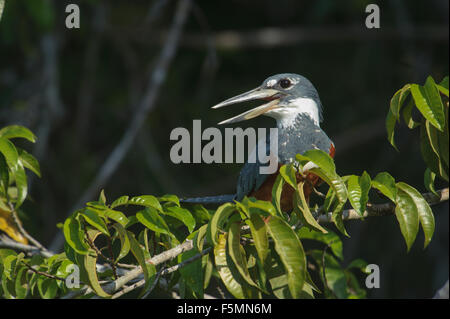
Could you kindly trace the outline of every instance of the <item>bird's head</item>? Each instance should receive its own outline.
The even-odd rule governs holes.
[[[294,120],[298,114],[303,113],[309,115],[318,126],[322,119],[322,106],[317,91],[310,81],[301,75],[290,73],[284,73],[272,76],[266,79],[259,87],[226,100],[214,106],[214,109],[237,103],[255,100],[264,100],[266,103],[234,117],[221,122],[219,124],[233,123],[251,119],[261,115],[271,116],[280,122],[289,123]]]

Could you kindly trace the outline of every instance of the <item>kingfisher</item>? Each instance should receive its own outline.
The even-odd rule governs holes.
[[[238,103],[259,100],[263,100],[264,104],[222,122],[218,124],[229,124],[247,120],[263,115],[275,118],[278,131],[278,155],[277,162],[278,168],[274,174],[260,174],[261,163],[256,159],[255,163],[247,161],[240,172],[237,183],[235,194],[183,199],[181,202],[205,204],[219,204],[236,200],[241,201],[245,196],[267,201],[272,201],[272,190],[281,166],[285,164],[294,163],[296,154],[302,154],[309,150],[318,149],[328,153],[333,159],[335,154],[335,148],[334,144],[320,126],[323,119],[321,102],[317,90],[309,80],[303,76],[291,73],[284,73],[271,76],[265,80],[259,87],[228,99],[212,107],[216,109]],[[308,202],[314,187],[321,182],[320,178],[313,174],[306,171],[315,165],[307,162],[302,171],[296,173],[297,183],[305,182],[303,190],[305,197]],[[290,185],[284,184],[280,199],[281,209],[285,212],[292,212],[294,190]],[[270,146],[270,140],[263,139],[267,150]]]

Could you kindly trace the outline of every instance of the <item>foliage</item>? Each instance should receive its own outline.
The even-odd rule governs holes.
[[[66,243],[64,252],[46,258],[38,254],[27,255],[8,249],[0,249],[0,292],[4,298],[25,298],[31,296],[50,298],[66,295],[73,289],[81,296],[113,297],[114,292],[107,289],[105,284],[118,279],[127,268],[142,269],[144,282],[141,296],[152,292],[163,271],[168,272],[168,290],[177,284],[181,297],[202,298],[212,282],[221,282],[234,298],[314,298],[318,296],[329,298],[364,298],[366,293],[359,283],[357,271],[366,272],[366,263],[358,259],[343,267],[343,244],[338,234],[319,223],[320,218],[330,219],[344,236],[348,236],[344,223],[346,217],[344,208],[347,204],[362,218],[374,212],[369,204],[370,192],[373,188],[390,200],[408,251],[414,242],[420,225],[424,233],[425,247],[431,242],[435,226],[433,213],[428,203],[419,191],[410,185],[396,180],[388,172],[380,172],[373,178],[368,174],[339,176],[332,157],[319,150],[311,150],[297,156],[297,163],[280,167],[280,174],[273,188],[273,203],[246,198],[241,202],[227,203],[212,211],[198,205],[183,207],[176,195],[152,196],[122,196],[110,202],[102,191],[97,201],[89,202],[66,219],[62,227]],[[425,174],[425,185],[433,194],[435,176],[448,182],[448,76],[438,85],[430,76],[424,86],[407,84],[393,96],[386,122],[389,140],[394,147],[394,129],[401,116],[410,129],[420,126],[422,154],[427,167]],[[9,126],[0,130],[0,228],[17,242],[28,243],[12,218],[28,195],[25,168],[40,176],[39,164],[32,155],[14,145],[11,139],[22,138],[35,142],[34,134],[22,126]],[[317,175],[329,186],[321,207],[311,207],[305,198],[302,183],[297,186],[296,175],[305,173],[304,168],[309,161],[316,165],[307,172]],[[177,247],[187,240],[193,241],[193,247],[162,265],[150,262],[151,258]],[[285,184],[294,189],[293,203],[294,209],[290,214],[281,210],[280,197]],[[68,288],[64,281],[72,275],[71,268],[73,264],[78,266],[82,283],[79,288]],[[420,122],[413,119],[412,114],[414,105],[423,117]],[[179,272],[167,270],[176,265],[180,265]],[[314,248],[307,250],[303,247],[312,242]],[[447,99],[443,104],[440,93]],[[86,284],[91,290],[83,290]]]

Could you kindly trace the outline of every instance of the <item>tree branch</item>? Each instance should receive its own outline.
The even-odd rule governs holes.
[[[377,216],[382,216],[391,215],[395,214],[395,205],[392,203],[385,203],[381,204],[368,204],[367,209],[361,217],[356,210],[352,209],[344,210],[343,213],[343,220],[361,219],[366,217]],[[444,189],[437,191],[440,197],[436,197],[433,193],[426,193],[422,194],[425,199],[430,205],[434,205],[449,200],[449,188],[444,188]],[[321,215],[317,218],[319,223],[327,223],[332,222],[332,214],[330,211],[329,213]]]

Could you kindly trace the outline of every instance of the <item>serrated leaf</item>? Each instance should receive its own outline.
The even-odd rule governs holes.
[[[435,83],[433,79],[429,76],[426,81],[424,87],[416,84],[411,84],[411,92],[415,102],[416,106],[425,118],[431,122],[431,124],[441,131],[442,131],[445,125],[445,119],[443,106],[442,101]]]
[[[34,143],[36,140],[36,136],[28,129],[22,126],[16,125],[10,125],[12,126],[7,126],[1,129],[0,132],[0,138],[10,139],[15,138],[23,138],[28,140],[29,141]]]
[[[306,275],[305,276],[306,268],[306,259],[301,242],[295,233],[285,221],[277,216],[269,216],[265,221],[268,231],[273,239],[275,244],[275,249],[281,260],[286,270],[289,290],[293,298],[298,298],[301,296]]]
[[[435,222],[433,213],[428,203],[423,197],[420,192],[411,186],[402,182],[397,183],[397,187],[407,194],[413,202],[417,211],[419,220],[425,235],[424,247],[427,247],[430,242],[434,232],[435,226]]]

